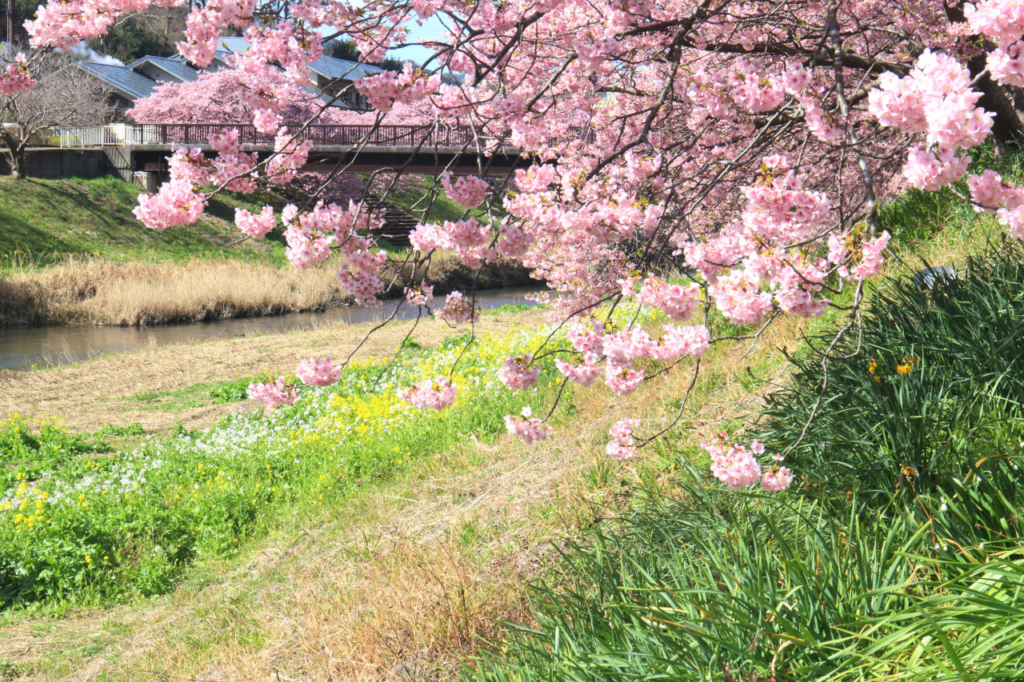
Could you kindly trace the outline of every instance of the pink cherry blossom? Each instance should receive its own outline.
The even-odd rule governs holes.
[[[624,419],[615,423],[609,431],[611,438],[606,447],[607,454],[614,459],[621,461],[627,461],[633,459],[637,453],[637,448],[632,433],[639,424],[637,419]]]
[[[680,327],[673,325],[665,325],[663,328],[665,333],[650,349],[649,353],[650,357],[665,362],[671,362],[682,356],[695,357],[700,357],[708,350],[710,342],[710,334],[707,328],[702,325]]]
[[[602,367],[598,364],[601,358],[596,354],[592,352],[588,352],[583,355],[583,364],[575,365],[560,359],[555,359],[555,365],[559,372],[572,381],[586,387],[591,385],[596,379],[602,371]]]
[[[704,447],[712,456],[711,472],[731,490],[739,490],[758,483],[761,478],[761,468],[751,452],[741,445],[734,445],[730,447],[719,444],[710,445],[703,442]]]
[[[457,390],[445,377],[437,377],[435,380],[428,379],[413,385],[412,387],[400,389],[398,393],[400,399],[420,409],[442,410],[452,405],[457,395]]]
[[[139,194],[139,205],[132,211],[145,226],[159,231],[172,227],[194,224],[201,216],[206,202],[204,197],[193,190],[192,185],[188,182],[179,180],[163,184],[155,195]]]
[[[264,404],[264,414],[270,414],[278,405],[293,404],[299,396],[297,390],[286,385],[284,377],[279,377],[275,382],[267,382],[251,383],[247,390],[247,394],[250,399]]]
[[[628,395],[637,389],[644,379],[644,371],[633,369],[631,365],[621,365],[610,362],[606,364],[605,379],[606,383],[612,391],[619,395]]]
[[[531,366],[533,357],[529,354],[524,354],[520,356],[507,358],[502,364],[498,371],[498,378],[505,385],[516,390],[523,390],[531,387],[537,382],[540,371],[539,366]]]
[[[434,314],[437,318],[453,324],[461,324],[470,322],[478,319],[479,313],[474,303],[460,292],[454,291],[446,297],[445,305],[443,308],[434,310]]]
[[[0,96],[8,96],[29,90],[35,86],[36,82],[31,76],[24,53],[18,53],[13,62],[9,62],[3,72],[0,72]]]
[[[504,419],[508,432],[520,438],[527,444],[546,439],[550,432],[550,427],[544,425],[540,419],[532,416],[532,409],[528,406],[523,408],[520,416],[510,415],[506,415]]]
[[[296,376],[306,384],[323,387],[336,383],[339,379],[341,371],[340,368],[334,366],[331,358],[321,359],[310,358],[301,360],[296,371]]]
[[[438,90],[441,81],[438,75],[428,76],[412,66],[411,62],[405,62],[402,72],[386,71],[380,74],[362,78],[355,81],[356,88],[366,96],[372,106],[379,111],[386,113],[390,111],[396,102],[411,103],[425,99]]]
[[[273,207],[265,205],[257,216],[244,209],[240,208],[236,208],[235,213],[235,224],[241,231],[257,239],[263,239],[276,225],[276,219]]]
[[[431,302],[433,297],[433,287],[425,283],[420,284],[422,285],[406,288],[405,293],[407,302],[413,306],[420,306],[425,305]]]
[[[776,465],[764,471],[760,481],[761,488],[769,492],[780,492],[787,489],[792,482],[794,477],[789,469],[785,467],[780,467]]]
[[[452,183],[450,172],[441,173],[440,180],[449,198],[458,203],[468,208],[473,208],[481,204],[485,199],[488,189],[488,185],[486,181],[478,177],[470,176],[460,176]]]

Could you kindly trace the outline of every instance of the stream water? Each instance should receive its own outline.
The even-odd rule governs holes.
[[[188,343],[209,339],[273,333],[328,324],[353,324],[383,320],[390,316],[399,301],[391,300],[379,307],[345,306],[321,312],[295,313],[270,317],[235,319],[189,324],[166,325],[145,328],[80,325],[0,328],[0,369],[29,369],[35,366],[49,366],[72,363],[110,353],[128,352],[144,348],[179,343]],[[534,304],[525,297],[543,290],[535,287],[517,287],[476,292],[476,301],[481,308],[490,309],[512,304]],[[416,317],[416,309],[403,303],[396,319],[411,319]],[[434,305],[443,306],[444,296],[434,298]]]

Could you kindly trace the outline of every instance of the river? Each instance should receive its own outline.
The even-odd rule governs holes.
[[[106,354],[128,352],[144,348],[173,344],[190,343],[209,339],[275,333],[321,325],[338,324],[353,324],[385,320],[393,312],[398,300],[392,300],[379,307],[345,306],[321,312],[294,313],[277,316],[223,320],[190,324],[165,325],[145,328],[80,325],[0,328],[0,369],[22,370],[73,363]],[[544,289],[533,287],[511,287],[477,292],[476,299],[480,308],[489,309],[512,304],[534,305],[526,296]],[[397,319],[411,319],[416,317],[416,309],[403,303]],[[444,306],[444,296],[434,297],[434,306]]]

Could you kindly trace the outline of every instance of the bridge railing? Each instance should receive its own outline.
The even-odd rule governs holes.
[[[233,124],[114,124],[110,125],[60,129],[59,134],[61,148],[75,148],[111,145],[124,146],[155,145],[207,145],[212,134],[237,130],[240,144],[273,146],[275,135],[259,132],[253,125]],[[302,139],[309,140],[315,145],[356,145],[410,147],[441,147],[484,146],[490,139],[477,135],[473,129],[466,127],[339,125],[310,125],[302,132]]]
[[[275,134],[260,133],[253,125],[235,124],[113,124],[109,125],[60,129],[59,134],[60,148],[77,148],[107,146],[174,145],[207,145],[212,134],[237,130],[240,144],[273,146]],[[365,144],[369,146],[412,147],[450,147],[476,149],[493,143],[493,138],[483,136],[472,128],[462,126],[366,125],[310,125],[303,131],[302,138],[313,142],[315,146],[337,145],[346,146]],[[590,141],[593,134],[589,128],[573,128],[565,141],[576,140]]]

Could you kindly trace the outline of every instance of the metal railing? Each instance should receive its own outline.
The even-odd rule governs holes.
[[[112,125],[60,129],[59,134],[60,148],[76,148],[110,146],[177,145],[208,145],[212,135],[232,131],[238,131],[239,143],[244,145],[273,146],[275,135],[258,132],[254,126],[241,124],[110,124]],[[483,136],[470,127],[428,126],[310,125],[305,128],[300,138],[313,142],[315,146],[351,146],[364,144],[370,146],[413,147],[483,148],[494,142],[492,138]],[[588,128],[572,128],[567,139],[589,141],[594,133]]]
[[[60,148],[76,148],[105,146],[180,145],[208,145],[211,136],[237,130],[240,145],[274,146],[275,134],[260,133],[253,125],[233,124],[111,124],[113,125],[60,129],[59,134]],[[357,145],[407,147],[455,147],[484,145],[490,140],[478,136],[470,127],[338,125],[310,125],[304,129],[301,139],[309,140],[315,145]]]

